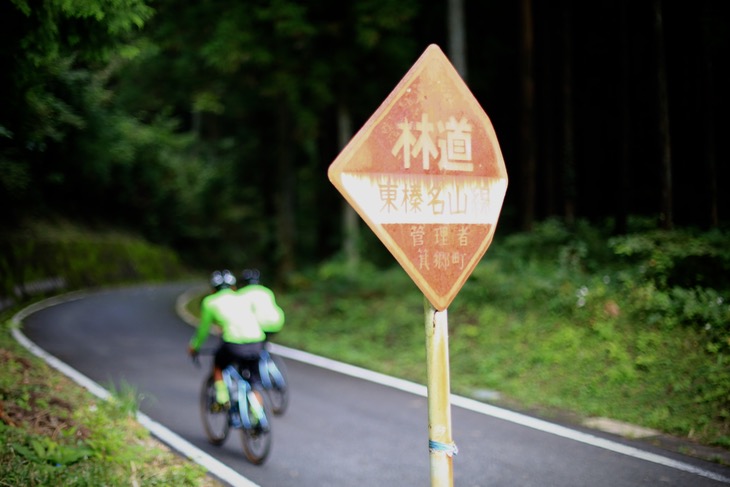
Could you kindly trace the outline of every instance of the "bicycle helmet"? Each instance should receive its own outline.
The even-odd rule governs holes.
[[[219,290],[226,288],[230,288],[236,284],[236,279],[234,275],[228,270],[219,271],[217,270],[211,274],[210,283],[214,289]]]
[[[245,269],[242,273],[242,279],[249,284],[258,284],[260,277],[260,271],[257,269]]]

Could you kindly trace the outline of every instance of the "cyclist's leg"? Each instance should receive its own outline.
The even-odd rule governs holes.
[[[214,359],[213,376],[217,402],[222,405],[230,404],[230,397],[227,386],[224,381],[223,378],[222,370],[235,360],[235,355],[232,354],[228,343],[223,342],[215,353]]]

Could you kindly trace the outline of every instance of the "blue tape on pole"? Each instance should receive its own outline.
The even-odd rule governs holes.
[[[453,443],[448,444],[432,440],[429,440],[429,452],[440,452],[444,453],[450,457],[458,454],[458,450],[457,446]]]

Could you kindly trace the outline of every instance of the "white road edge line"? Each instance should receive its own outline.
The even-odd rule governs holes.
[[[72,380],[103,400],[108,400],[112,398],[112,394],[97,383],[44,350],[29,339],[20,331],[22,321],[28,316],[43,309],[62,303],[80,299],[89,294],[84,292],[79,292],[52,298],[36,303],[16,313],[11,319],[11,331],[14,338],[24,347],[32,353],[42,359],[50,366],[61,372]],[[205,468],[209,473],[234,487],[260,487],[231,468],[198,448],[166,427],[150,418],[142,412],[137,412],[136,420],[159,440],[186,457]]]
[[[725,483],[730,483],[730,478],[698,467],[663,456],[575,430],[522,414],[497,407],[464,397],[451,394],[450,398],[453,405],[475,412],[490,416],[585,444],[697,475]],[[390,387],[427,398],[427,387],[422,385],[389,376],[298,350],[271,343],[271,351],[283,357]]]

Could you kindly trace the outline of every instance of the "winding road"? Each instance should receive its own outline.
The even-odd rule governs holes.
[[[102,386],[132,384],[142,396],[140,411],[259,486],[283,487],[425,486],[430,484],[426,401],[420,386],[393,387],[381,384],[377,376],[322,359],[282,348],[290,377],[291,401],[286,415],[274,418],[272,451],[265,465],[255,466],[245,461],[238,436],[232,435],[222,447],[209,446],[201,426],[197,404],[198,394],[207,367],[195,368],[185,351],[193,329],[175,313],[176,298],[191,287],[190,283],[169,284],[129,287],[78,295],[28,315],[23,320],[22,333],[36,345]],[[717,465],[599,432],[556,425],[455,397],[452,409],[453,435],[460,452],[454,459],[454,485],[465,487],[488,486],[614,487],[619,486],[717,486],[730,484],[730,469]]]

